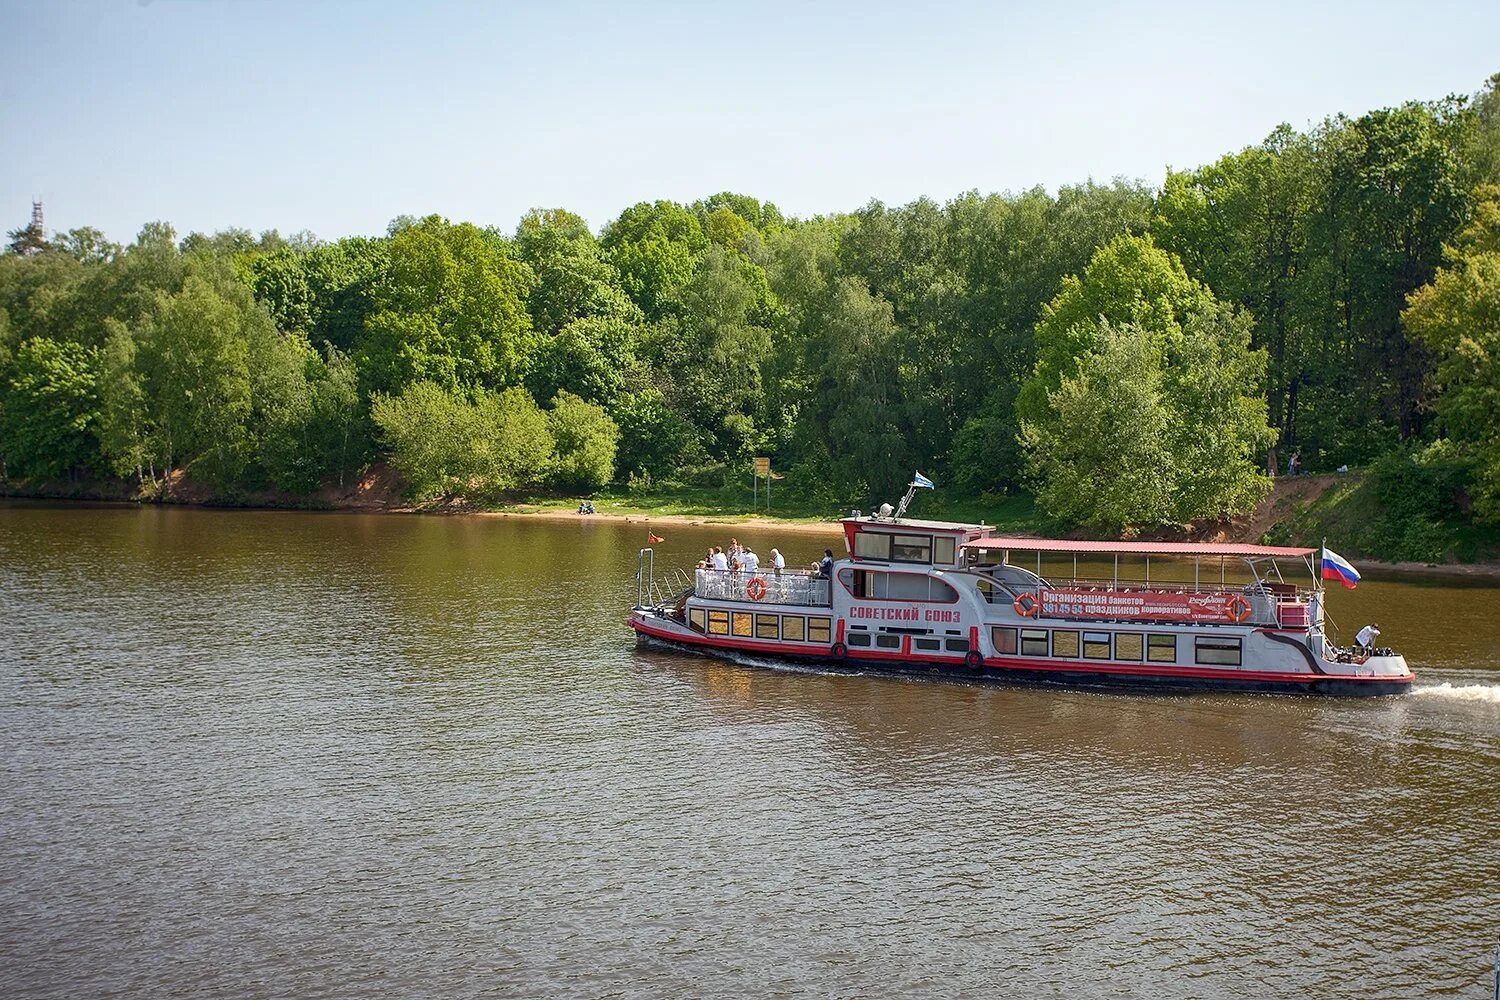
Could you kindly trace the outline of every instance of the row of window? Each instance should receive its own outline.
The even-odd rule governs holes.
[[[867,531],[860,531],[854,537],[854,555],[858,558],[876,559],[884,561],[947,565],[952,565],[955,560],[956,538],[952,536],[932,535],[909,535]]]
[[[940,639],[935,637],[913,636],[912,643],[914,650],[925,652],[947,651],[967,653],[971,647],[968,638],[952,638]],[[899,650],[902,644],[902,634],[880,632],[873,634],[873,645],[879,648]],[[847,645],[867,647],[872,645],[872,632],[850,631],[846,636]]]
[[[782,615],[698,608],[690,608],[688,614],[689,625],[698,632],[714,635],[813,643],[826,645],[831,642],[831,618],[823,616]]]
[[[991,636],[997,653],[1037,657],[1053,657],[1167,663],[1178,663],[1178,635],[1169,633],[1098,632],[1063,629],[992,627]],[[1242,641],[1238,637],[1194,636],[1193,654],[1196,664],[1240,666],[1242,659]]]

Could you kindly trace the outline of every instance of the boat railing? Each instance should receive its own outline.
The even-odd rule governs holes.
[[[750,572],[739,572],[700,568],[695,571],[694,592],[697,597],[720,600],[742,600],[768,604],[779,604],[826,607],[831,604],[831,581],[815,572],[800,570],[783,570],[779,576],[773,570]],[[753,588],[758,592],[763,585],[765,591],[757,597],[750,593],[752,580],[761,581]]]
[[[1103,578],[1076,577],[1072,578],[1048,578],[1043,588],[1094,591],[1202,594],[1245,597],[1251,608],[1246,622],[1253,625],[1299,627],[1311,624],[1310,602],[1316,591],[1282,583],[1256,581],[1240,584],[1212,582],[1127,580]],[[1023,591],[1031,591],[1029,587],[1017,587],[1014,581],[1003,580],[985,574],[994,589],[984,595],[989,603],[1009,602]]]

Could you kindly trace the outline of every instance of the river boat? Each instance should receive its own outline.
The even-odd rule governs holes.
[[[639,643],[728,658],[866,672],[916,674],[973,681],[1166,690],[1215,690],[1354,696],[1399,694],[1409,690],[1415,678],[1404,657],[1387,648],[1340,647],[1331,636],[1315,549],[1250,544],[1067,540],[1001,536],[990,526],[893,517],[888,506],[873,516],[856,511],[842,521],[845,551],[826,576],[817,571],[673,571],[674,584],[657,581],[654,549],[639,551],[636,604],[628,619]],[[1304,564],[1313,578],[1309,587],[1285,582],[1283,564]]]

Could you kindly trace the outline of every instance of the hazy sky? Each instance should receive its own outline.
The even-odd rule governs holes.
[[[45,199],[48,230],[92,224],[125,241],[146,221],[164,218],[183,232],[230,227],[312,231],[326,238],[381,231],[397,213],[432,213],[511,229],[529,206],[564,206],[599,226],[633,202],[660,197],[687,201],[725,189],[753,194],[799,216],[855,208],[874,197],[888,202],[1125,176],[1160,182],[1165,166],[1194,166],[1259,140],[1275,126],[1477,89],[1500,65],[1500,3],[1045,4],[1037,3],[494,4],[210,2],[206,0],[82,3],[0,1],[0,127],[0,230],[25,224],[33,195]]]

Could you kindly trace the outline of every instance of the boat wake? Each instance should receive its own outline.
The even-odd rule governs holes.
[[[1413,687],[1412,695],[1447,698],[1455,700],[1496,703],[1500,705],[1500,684],[1473,684],[1453,685],[1447,681],[1436,685]]]

